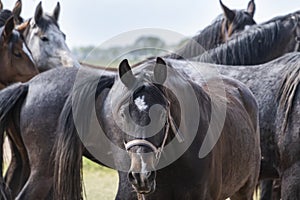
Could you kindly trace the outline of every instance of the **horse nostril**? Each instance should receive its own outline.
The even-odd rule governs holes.
[[[139,178],[139,173],[135,173],[131,171],[131,172],[128,173],[128,180],[132,183],[137,184],[138,183],[140,179]]]
[[[155,180],[156,176],[156,172],[154,171],[150,172],[148,172],[147,175],[148,180],[151,182]],[[148,175],[148,173],[149,173],[149,174]]]

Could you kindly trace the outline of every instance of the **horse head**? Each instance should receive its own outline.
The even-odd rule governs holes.
[[[167,75],[167,66],[163,59],[157,58],[156,62],[150,63],[152,72],[141,73],[134,75],[130,66],[127,60],[123,60],[119,66],[119,83],[124,89],[124,100],[118,101],[115,108],[113,111],[116,122],[117,121],[121,131],[122,137],[122,143],[130,158],[131,163],[128,173],[128,180],[136,191],[141,194],[148,194],[154,191],[156,186],[156,173],[155,169],[160,159],[161,153],[168,139],[170,125],[168,117],[170,112],[170,104],[166,96],[166,92],[163,85]],[[112,99],[113,101],[118,99]]]
[[[250,26],[256,24],[256,23],[253,18],[255,11],[255,5],[254,0],[250,0],[250,2],[249,2],[246,10],[232,10],[227,7],[223,4],[221,0],[220,0],[220,4],[223,10],[224,18],[222,24],[222,37],[224,42],[234,34],[242,31],[248,26]]]
[[[52,14],[48,14],[44,13],[41,2],[40,2],[36,8],[35,12],[34,17],[20,25],[18,29],[23,32],[23,35],[29,48],[31,51],[34,59],[39,70],[42,71],[62,66],[71,67],[75,66],[79,68],[79,63],[74,57],[68,47],[66,43],[66,38],[65,34],[61,31],[58,24],[58,20],[60,12],[60,5],[58,2]]]
[[[3,85],[7,85],[10,83],[19,81],[23,82],[27,81],[38,73],[38,71],[35,66],[33,59],[29,50],[26,45],[24,40],[23,40],[21,35],[18,31],[14,30],[15,25],[14,22],[14,18],[10,17],[5,24],[5,26],[1,28],[1,41],[0,52],[1,78],[1,82]]]

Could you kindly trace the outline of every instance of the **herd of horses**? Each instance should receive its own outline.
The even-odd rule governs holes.
[[[170,54],[148,59],[131,66],[125,58],[116,69],[101,67],[94,68],[78,62],[65,43],[65,37],[58,25],[60,10],[59,2],[51,14],[44,13],[41,3],[37,6],[33,17],[25,21],[21,16],[22,1],[18,0],[12,10],[4,9],[0,1],[0,56],[0,143],[4,144],[4,136],[8,138],[13,157],[3,178],[3,148],[0,154],[1,170],[0,185],[1,199],[83,199],[82,184],[82,155],[100,165],[118,170],[119,184],[116,199],[198,199],[219,200],[229,198],[233,200],[251,199],[260,182],[261,200],[283,199],[288,200],[300,199],[300,17],[300,11],[277,17],[260,24],[254,22],[255,2],[250,0],[246,10],[231,10],[220,1],[223,12],[214,22],[191,39],[181,48]]]

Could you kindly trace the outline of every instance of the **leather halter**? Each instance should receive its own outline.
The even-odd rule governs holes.
[[[144,139],[135,139],[130,141],[126,143],[124,141],[125,148],[127,152],[131,149],[130,148],[137,146],[142,146],[150,148],[155,154],[156,160],[156,164],[157,164],[161,156],[161,154],[163,150],[167,139],[169,134],[169,130],[170,126],[169,120],[167,117],[166,128],[166,129],[163,141],[160,147],[156,147],[155,145],[148,141]]]

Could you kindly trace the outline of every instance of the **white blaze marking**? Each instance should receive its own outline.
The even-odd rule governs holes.
[[[139,156],[141,161],[141,173],[147,173],[147,164],[144,162],[143,157],[141,154],[142,153],[138,153]]]
[[[143,97],[139,97],[134,100],[135,104],[140,111],[143,111],[147,109],[148,108],[148,104],[147,106],[144,100],[145,98],[145,96],[141,96]]]
[[[30,52],[26,46],[25,43],[22,43],[22,48],[24,52],[29,58],[33,63],[34,61],[34,60],[31,53]]]

